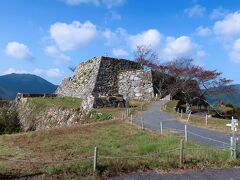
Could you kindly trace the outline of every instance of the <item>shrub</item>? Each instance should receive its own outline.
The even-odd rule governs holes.
[[[108,112],[99,112],[95,114],[95,117],[96,121],[101,121],[113,119],[113,114]]]
[[[20,131],[20,122],[18,117],[18,113],[15,111],[9,111],[6,109],[0,109],[0,134],[10,134],[15,133]]]

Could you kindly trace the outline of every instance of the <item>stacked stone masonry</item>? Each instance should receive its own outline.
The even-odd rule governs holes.
[[[74,72],[73,76],[69,78],[65,78],[60,85],[56,92],[57,96],[66,96],[82,98],[83,100],[83,109],[88,109],[93,107],[95,99],[102,96],[120,94],[124,96],[124,98],[149,99],[152,97],[153,92],[151,71],[147,70],[145,71],[140,64],[129,60],[121,59],[106,57],[101,56],[101,57],[94,58],[80,64],[79,65]]]
[[[137,99],[144,100],[148,99],[149,100],[152,98],[154,93],[152,79],[152,71],[150,70],[137,70],[133,71],[125,71],[120,73],[118,77],[119,89],[119,94],[122,94],[124,97],[125,98]]]

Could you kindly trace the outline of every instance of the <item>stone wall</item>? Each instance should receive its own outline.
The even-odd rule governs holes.
[[[122,95],[126,98],[150,100],[153,97],[154,93],[152,79],[152,71],[150,70],[135,70],[133,71],[124,71],[119,74],[118,79],[118,83],[119,89],[118,93]]]
[[[101,60],[101,57],[97,57],[99,58],[94,58],[85,62],[79,64],[79,65],[74,72],[73,76],[69,78],[65,78],[61,83],[57,90],[56,89],[56,94],[58,94],[58,96],[65,96],[76,97],[84,99],[84,100],[88,98],[92,93],[95,86]]]
[[[135,62],[123,59],[119,59],[106,57],[101,57],[101,61],[98,74],[97,77],[96,83],[93,92],[93,96],[97,97],[99,96],[111,94],[111,95],[118,94],[118,75],[121,71],[134,70],[138,69],[142,69],[140,64]]]

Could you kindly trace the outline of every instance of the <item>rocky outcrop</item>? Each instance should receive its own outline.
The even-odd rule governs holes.
[[[136,70],[134,71],[125,71],[120,73],[118,77],[118,81],[119,91],[118,93],[122,95],[126,98],[136,99],[149,100],[153,97],[154,93],[153,85],[152,80],[152,71],[150,70]]]
[[[48,106],[42,107],[40,108],[30,103],[29,104],[28,98],[22,98],[18,103],[18,112],[22,131],[30,131],[43,129],[60,127],[73,125],[74,124],[78,123],[84,115],[83,109],[79,108],[72,108],[61,106]]]

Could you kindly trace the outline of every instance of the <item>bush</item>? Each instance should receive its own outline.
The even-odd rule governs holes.
[[[101,112],[99,112],[95,114],[95,117],[96,121],[101,121],[113,119],[113,114],[112,113],[104,112],[99,113]]]
[[[6,109],[0,109],[0,134],[9,134],[16,133],[20,131],[20,122],[18,117],[18,113],[15,111],[9,111]]]

